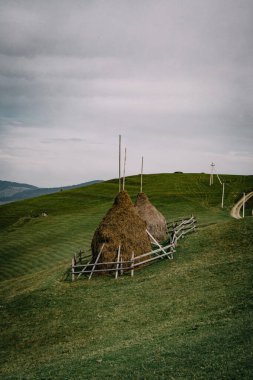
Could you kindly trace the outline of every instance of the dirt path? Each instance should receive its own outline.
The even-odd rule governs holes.
[[[240,213],[240,211],[243,205],[243,196],[234,206],[231,211],[230,215],[234,218],[239,219],[241,218]],[[245,195],[245,202],[253,196],[253,191]]]

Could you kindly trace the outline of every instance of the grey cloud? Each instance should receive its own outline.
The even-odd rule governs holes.
[[[100,145],[103,143],[98,141],[96,142],[94,141],[90,141],[86,139],[82,138],[49,138],[47,139],[43,139],[42,138],[41,143],[45,144],[60,143],[69,143],[73,142],[74,143],[82,143],[92,145]]]
[[[252,170],[251,155],[253,137],[252,133],[253,109],[252,105],[253,87],[252,1],[222,0],[138,0],[131,2],[124,0],[93,1],[69,0],[53,0],[49,2],[34,0],[9,1],[0,3],[0,146],[5,163],[0,173],[9,173],[13,178],[21,173],[39,181],[48,181],[47,169],[50,173],[60,165],[77,168],[71,174],[74,182],[83,181],[83,174],[89,179],[114,177],[118,173],[114,161],[117,157],[117,137],[120,132],[130,150],[128,169],[132,174],[136,169],[136,162],[141,154],[145,154],[147,167],[152,171],[173,170],[173,165],[182,166],[182,170],[203,170],[203,165],[210,160],[221,160],[225,171],[234,170],[234,159],[244,174]],[[60,180],[71,173],[63,168],[50,181]],[[33,158],[41,172],[41,177],[31,162]],[[28,148],[32,146],[41,157],[36,157]],[[22,160],[15,160],[15,151]],[[75,163],[83,162],[83,168]]]
[[[208,1],[195,0],[178,3],[178,1],[137,1],[130,5],[127,1],[109,1],[104,2],[98,1],[89,2],[57,1],[46,2],[21,1],[17,7],[16,2],[9,1],[1,5],[3,18],[0,29],[2,51],[6,54],[12,54],[25,56],[49,54],[72,55],[87,57],[113,56],[154,59],[167,57],[171,59],[188,57],[188,61],[197,59],[206,62],[215,59],[241,59],[247,57],[252,49],[250,35],[252,31],[250,11],[253,7],[251,0],[242,2],[227,0],[220,1],[216,0]],[[11,35],[11,44],[8,40],[7,35]]]
[[[41,142],[46,144],[55,143],[73,142],[85,142],[85,140],[81,138],[47,138],[49,139],[45,139],[41,140]]]

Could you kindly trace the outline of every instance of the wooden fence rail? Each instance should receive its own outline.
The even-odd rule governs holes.
[[[117,252],[117,257],[116,261],[104,262],[98,262],[105,244],[102,245],[99,253],[95,261],[91,259],[91,255],[85,255],[85,252],[81,250],[76,254],[72,260],[71,271],[71,278],[73,282],[76,278],[78,278],[82,275],[89,275],[89,279],[91,279],[93,274],[98,273],[111,273],[115,272],[115,278],[117,279],[119,275],[122,275],[126,272],[130,271],[132,277],[134,274],[134,269],[140,267],[140,266],[149,264],[156,260],[166,258],[173,259],[173,255],[176,251],[177,242],[187,234],[195,230],[197,226],[197,222],[193,215],[191,218],[178,220],[172,223],[168,224],[168,239],[162,244],[158,243],[154,237],[147,231],[153,245],[159,247],[151,251],[137,256],[132,252],[131,260],[124,260],[121,256],[121,248],[119,245]],[[89,262],[83,263],[83,261],[88,259]]]

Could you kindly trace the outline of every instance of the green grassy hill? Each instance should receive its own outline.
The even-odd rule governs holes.
[[[130,379],[248,379],[252,377],[250,336],[251,328],[250,300],[252,267],[253,223],[250,217],[240,220],[232,220],[229,215],[230,208],[244,191],[249,192],[253,187],[253,176],[222,176],[225,181],[225,208],[221,210],[221,185],[217,182],[210,188],[207,174],[161,174],[144,176],[144,190],[155,205],[170,220],[194,214],[200,223],[197,232],[180,241],[174,261],[165,260],[136,272],[134,279],[124,275],[116,281],[109,277],[97,278],[70,283],[62,280],[73,255],[80,247],[88,249],[95,228],[112,203],[117,192],[118,184],[116,180],[6,205],[0,207],[1,305],[2,338],[1,343],[2,379],[98,379],[105,378]],[[139,177],[129,177],[126,183],[130,195],[134,201],[139,187]],[[48,217],[40,216],[43,211],[48,212]]]

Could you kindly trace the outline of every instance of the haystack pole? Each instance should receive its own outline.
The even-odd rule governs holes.
[[[123,192],[125,189],[125,176],[126,162],[126,153],[127,151],[125,147],[124,162],[123,177]]]
[[[141,168],[141,182],[140,193],[142,193],[143,183],[143,163],[144,159],[142,155]]]
[[[119,193],[121,190],[121,135],[119,135]]]

